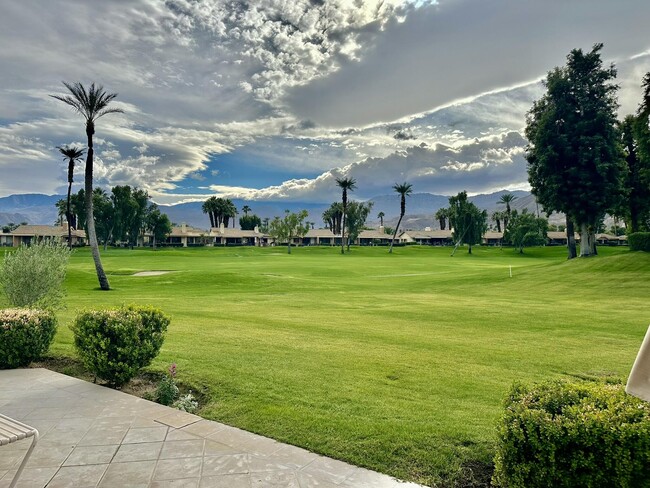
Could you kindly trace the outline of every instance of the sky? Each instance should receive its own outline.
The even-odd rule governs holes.
[[[167,204],[203,200],[212,195],[250,200],[330,202],[340,198],[336,177],[354,177],[358,183],[353,198],[362,199],[389,193],[394,183],[411,182],[415,191],[450,195],[462,190],[481,194],[502,189],[527,189],[524,130],[527,110],[545,91],[540,81],[551,68],[563,65],[571,48],[590,50],[595,43],[604,43],[603,59],[618,68],[620,114],[634,113],[640,101],[642,76],[650,70],[650,38],[647,33],[650,4],[647,0],[184,0],[33,0],[26,2],[2,2],[0,34],[0,197],[20,193],[65,194],[67,165],[55,147],[70,144],[85,145],[84,120],[64,104],[48,95],[66,93],[62,81],[100,84],[117,96],[112,105],[125,111],[98,119],[95,138],[95,184],[106,188],[127,184],[146,189],[156,203]],[[81,164],[76,168],[74,191],[82,186],[84,168]]]

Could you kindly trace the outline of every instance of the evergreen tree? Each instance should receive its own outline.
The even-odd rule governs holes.
[[[600,56],[602,44],[596,44],[588,54],[579,49],[572,50],[568,56],[566,66],[556,68],[549,72],[545,81],[546,94],[534,104],[527,117],[526,135],[529,141],[526,151],[529,180],[534,194],[548,215],[554,210],[567,214],[567,224],[576,223],[580,229],[581,239],[581,256],[595,255],[595,230],[601,217],[615,206],[622,190],[622,167],[623,159],[616,126],[616,111],[618,106],[616,96],[618,86],[613,83],[617,72],[613,66],[604,69]],[[572,237],[572,225],[567,225],[567,233]],[[575,257],[575,250],[569,249],[569,258]]]

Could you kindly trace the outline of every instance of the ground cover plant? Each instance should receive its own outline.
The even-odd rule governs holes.
[[[289,256],[283,248],[218,248],[143,250],[110,249],[102,256],[114,290],[107,294],[96,289],[96,275],[86,249],[72,255],[66,282],[68,308],[58,312],[60,326],[51,350],[58,355],[74,356],[73,337],[68,327],[78,309],[134,303],[154,305],[173,318],[160,354],[150,368],[163,373],[176,362],[185,382],[204,388],[201,415],[402,478],[440,486],[489,480],[497,426],[504,399],[514,381],[535,382],[560,377],[611,374],[627,377],[649,321],[650,255],[621,248],[599,248],[599,257],[567,261],[565,248],[530,248],[523,256],[509,249],[479,248],[450,257],[451,248],[409,246],[387,253],[385,248],[354,248],[343,257],[336,248],[298,248]],[[164,275],[138,277],[131,274],[149,270],[172,270]]]

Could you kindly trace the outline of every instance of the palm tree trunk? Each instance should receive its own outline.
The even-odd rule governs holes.
[[[98,244],[95,227],[93,208],[93,190],[92,186],[93,178],[93,160],[94,156],[93,143],[93,137],[94,127],[87,126],[88,149],[86,161],[85,174],[85,203],[87,215],[87,225],[89,242],[94,262],[99,283],[102,290],[110,290],[110,286],[102,265],[100,257]]]
[[[389,253],[392,253],[393,247],[394,242],[402,219],[404,214],[401,213],[398,222],[394,231],[393,238],[392,238],[389,250]]]
[[[70,210],[71,200],[71,188],[72,182],[69,177],[67,196],[67,200],[66,215],[68,230],[68,246],[70,250],[72,250],[71,227],[71,214]]]

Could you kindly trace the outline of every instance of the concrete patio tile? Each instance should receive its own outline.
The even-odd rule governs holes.
[[[363,486],[370,488],[396,488],[401,487],[406,488],[410,487],[415,487],[418,485],[405,484],[389,476],[362,468],[355,468],[352,474],[341,484],[347,488]]]
[[[162,425],[155,420],[147,417],[138,416],[134,418],[131,427],[135,428],[150,427],[159,427]]]
[[[153,443],[123,444],[119,448],[113,460],[114,463],[122,463],[134,461],[138,461],[157,460],[163,445],[163,442],[155,442]]]
[[[258,454],[262,454],[269,455],[277,451],[284,446],[284,445],[272,439],[268,438],[232,427],[227,426],[222,430],[217,432],[209,436],[210,439],[218,442],[224,444],[239,448],[243,448],[247,451]]]
[[[182,430],[186,432],[204,437],[208,437],[220,431],[224,430],[227,426],[223,424],[213,421],[207,420],[201,420],[195,423],[194,423],[182,428]]]
[[[68,457],[64,463],[64,466],[99,464],[107,464],[111,462],[119,446],[120,445],[107,445],[103,446],[77,446]]]
[[[204,456],[207,457],[220,456],[226,454],[248,454],[248,452],[242,449],[236,449],[236,448],[207,439],[206,438],[204,449]]]
[[[274,459],[285,465],[295,469],[299,469],[319,458],[320,456],[304,449],[289,445],[285,445],[268,457]]]
[[[18,466],[24,457],[27,451],[21,450],[14,450],[10,451],[4,448],[13,445],[11,444],[7,446],[2,446],[1,450],[2,455],[0,455],[0,470],[6,471]],[[29,446],[29,442],[22,442],[28,446]]]
[[[39,467],[60,467],[65,461],[74,448],[70,446],[61,446],[55,445],[51,446],[40,443],[37,445],[28,461],[26,466],[34,468]]]
[[[268,472],[251,474],[250,480],[252,488],[300,488],[300,486],[296,474],[293,470],[282,470],[278,471],[272,471]]]
[[[92,427],[79,442],[78,445],[105,445],[120,444],[124,438],[128,431],[128,429],[124,427]]]
[[[191,440],[203,439],[205,438],[185,431],[181,429],[170,428],[167,434],[165,441]]]
[[[348,476],[352,475],[356,467],[340,461],[324,457],[321,456],[300,470],[303,474],[310,475],[316,478],[338,484],[342,483]]]
[[[203,467],[202,476],[205,477],[229,474],[246,474],[250,472],[250,454],[227,454],[216,457],[205,457],[203,461]]]
[[[56,473],[58,469],[53,467],[35,468],[26,467],[22,473],[20,478],[16,485],[16,488],[41,488],[45,487]],[[0,481],[0,488],[8,488],[17,470],[13,470],[5,473],[5,474]]]
[[[251,473],[271,471],[293,470],[293,467],[289,466],[286,464],[282,463],[278,460],[271,457],[254,455],[250,455],[249,460],[249,470]]]
[[[167,441],[164,444],[160,455],[160,459],[166,459],[190,457],[196,457],[203,456],[203,452],[205,440],[203,439],[199,439],[195,440]]]
[[[148,488],[198,488],[200,480],[199,478],[185,478],[187,479],[182,479],[159,481],[155,481],[150,484]]]
[[[37,407],[30,411],[29,414],[25,415],[25,420],[30,421],[36,419],[45,419],[50,420],[55,419],[59,419],[63,418],[66,414],[70,412],[70,409],[61,407],[59,408],[41,407]]]
[[[207,477],[200,478],[199,488],[251,488],[250,476],[246,474],[236,474],[234,475],[226,475]]]
[[[125,417],[121,418],[109,417],[100,417],[95,419],[91,427],[94,428],[124,428],[125,431],[132,426],[136,418],[137,417]]]
[[[298,478],[300,488],[341,488],[340,484],[320,478],[311,474],[305,473],[301,471],[297,471],[296,474],[297,480]],[[358,488],[363,488],[361,487],[355,487]]]
[[[136,443],[151,442],[164,441],[167,434],[168,427],[164,426],[160,426],[156,427],[130,428],[122,442],[124,444]]]
[[[202,457],[196,457],[194,458],[183,458],[175,459],[159,460],[154,471],[153,481],[171,480],[185,478],[201,477],[201,470],[203,459]]]
[[[142,486],[146,487],[150,482],[156,463],[155,461],[137,461],[133,462],[111,464],[106,471],[99,485],[100,488],[131,487],[138,487]]]
[[[201,420],[201,417],[185,412],[178,410],[170,413],[168,412],[164,415],[154,418],[158,422],[177,429],[188,426]]]
[[[47,488],[95,488],[99,482],[107,468],[108,464],[97,465],[75,466],[63,467],[59,470],[48,484]]]

